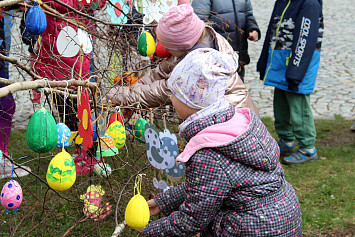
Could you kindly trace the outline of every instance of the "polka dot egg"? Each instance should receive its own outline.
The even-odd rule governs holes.
[[[21,203],[23,198],[22,189],[20,185],[17,181],[13,180],[9,180],[3,187],[1,193],[1,203],[4,208],[8,210],[13,210],[19,207]]]
[[[64,148],[68,148],[72,142],[73,141],[68,141],[71,135],[71,132],[67,125],[66,125],[63,123],[59,123],[55,126],[57,126],[58,136],[58,140],[56,144],[56,147],[61,148],[63,148],[63,144],[64,144]]]

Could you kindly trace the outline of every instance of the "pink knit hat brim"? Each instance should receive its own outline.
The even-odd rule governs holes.
[[[197,42],[202,34],[205,27],[205,23],[193,12],[193,8],[187,4],[183,4],[172,8],[166,13],[163,16],[159,22],[156,32],[159,40],[163,46],[167,49],[172,50],[187,50],[192,48]]]

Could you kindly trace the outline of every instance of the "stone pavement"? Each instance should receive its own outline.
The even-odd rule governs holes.
[[[355,36],[355,28],[351,23],[352,15],[355,14],[355,5],[352,0],[344,0],[340,2],[332,0],[323,0],[323,9],[325,28],[322,50],[321,60],[315,92],[311,97],[311,103],[315,119],[334,119],[334,115],[340,115],[349,120],[355,120],[355,49],[353,39]],[[263,86],[256,71],[256,63],[259,57],[268,24],[275,0],[251,0],[254,9],[254,13],[262,33],[261,41],[255,42],[249,42],[249,51],[251,58],[251,64],[246,67],[246,75],[245,82],[250,91],[252,98],[260,111],[261,117],[273,117],[273,110],[272,106],[273,96],[273,87]],[[16,112],[14,118],[14,128],[26,129],[32,104],[30,100],[30,91],[22,91],[15,94],[17,105]],[[20,59],[15,52],[18,50],[26,50],[19,40],[19,37],[13,37],[12,57]],[[15,68],[11,67],[12,75],[19,73]],[[13,31],[17,30],[15,25]],[[16,36],[16,32],[12,33]]]

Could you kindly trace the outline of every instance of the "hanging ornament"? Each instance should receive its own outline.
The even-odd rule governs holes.
[[[72,134],[68,126],[63,123],[59,123],[55,126],[57,126],[58,136],[58,140],[56,144],[56,147],[59,148],[67,148],[71,145],[72,141],[73,140],[69,141],[69,137],[70,138]]]
[[[47,24],[46,16],[44,12],[40,6],[39,7],[37,1],[35,1],[33,6],[31,7],[26,16],[25,25],[25,26],[29,33],[31,33],[33,35],[39,35],[43,33],[46,30]]]
[[[115,113],[111,114],[109,118],[109,122],[108,126],[110,126],[113,122],[118,121],[122,124],[124,124],[123,121],[123,119],[121,113],[116,111]]]
[[[144,31],[139,38],[138,43],[138,49],[139,53],[143,56],[150,56],[154,54],[155,50],[155,42],[153,37],[148,31]]]
[[[79,53],[80,49],[79,37],[76,31],[73,27],[69,26],[66,26],[62,28],[57,37],[56,46],[59,54],[63,57],[70,58],[75,56]]]
[[[82,45],[82,49],[85,54],[89,54],[91,53],[93,49],[91,36],[85,31],[79,28],[78,29],[77,34],[78,36],[79,44]]]
[[[123,125],[118,121],[115,121],[109,126],[107,130],[107,134],[112,137],[115,143],[115,146],[119,149],[120,149],[125,145],[126,137],[125,129]]]
[[[12,210],[17,209],[20,205],[22,201],[23,197],[22,189],[20,185],[17,181],[13,180],[9,180],[3,187],[1,193],[1,198],[0,196],[2,206],[6,209],[8,210]]]
[[[171,53],[167,50],[165,48],[158,40],[156,47],[156,52],[155,50],[156,55],[160,58],[165,58],[169,56],[170,54]]]
[[[99,157],[107,157],[114,156],[118,154],[118,149],[115,145],[114,139],[110,136],[103,136],[105,137],[101,137],[100,144],[96,152],[96,156]]]
[[[148,121],[142,118],[140,118],[140,120],[139,118],[135,124],[135,136],[139,142],[144,143],[144,133],[146,124],[149,125],[150,125]]]
[[[112,172],[112,170],[109,164],[98,163],[94,165],[94,173],[105,178],[107,178]]]
[[[79,107],[78,110],[78,116],[80,120],[79,127],[79,134],[81,138],[82,136],[83,142],[83,147],[85,151],[86,151],[93,146],[93,130],[91,122],[91,112],[89,98],[88,91],[85,89],[81,94]]]
[[[135,2],[134,0],[135,7],[140,13],[144,15],[143,19],[143,23],[145,24],[149,24],[153,22],[154,21],[159,22],[159,21],[162,17],[164,13],[168,12],[170,8],[171,8],[178,5],[178,0],[168,0],[164,1],[148,0],[136,0]]]
[[[109,4],[107,7],[107,12],[111,17],[111,22],[114,23],[123,24],[127,23],[127,16],[126,16],[129,12],[129,2],[122,0],[111,0],[111,3],[113,4]],[[117,26],[119,30],[120,28],[121,30],[122,26]]]
[[[56,123],[54,118],[50,112],[43,107],[36,111],[31,117],[28,124],[26,132],[26,142],[30,149],[38,153],[45,153],[51,150],[55,147],[58,140],[58,133]]]
[[[75,164],[70,154],[68,153],[63,149],[62,152],[58,153],[51,161],[48,166],[47,174],[46,175],[46,179],[49,186],[53,189],[57,191],[63,191],[69,189],[74,183],[76,179],[76,171]]]
[[[88,5],[92,3],[94,1],[90,0],[77,0],[84,5]]]
[[[105,194],[105,192],[101,187],[100,185],[92,185],[87,188],[86,194],[80,195],[80,200],[84,200],[84,204],[83,211],[85,215],[86,216],[91,218],[92,220],[97,221],[104,219],[107,215],[111,213],[112,209],[112,205],[109,205],[109,202],[105,203],[106,204],[101,204],[103,195]]]
[[[158,189],[165,190],[169,189],[169,187],[165,181],[163,180],[158,181],[154,176],[153,181],[153,183],[154,187]]]
[[[150,217],[150,213],[149,208],[147,202],[144,197],[140,194],[141,188],[142,176],[140,173],[136,178],[134,192],[134,195],[128,203],[125,212],[125,220],[128,226],[129,226],[134,229],[140,229],[144,227],[148,224]],[[135,194],[136,193],[137,190],[137,194]]]

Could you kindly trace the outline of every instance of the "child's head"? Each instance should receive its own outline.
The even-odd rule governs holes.
[[[225,92],[229,79],[235,72],[238,66],[231,56],[210,48],[201,48],[192,51],[181,61],[177,65],[174,69],[168,81],[168,86],[172,93],[171,100],[180,118],[185,119],[194,113],[211,105],[221,100],[225,100]]]
[[[166,13],[163,16],[160,20],[156,30],[157,35],[158,39],[162,45],[174,55],[177,51],[185,51],[190,49],[197,43],[201,36],[205,28],[205,23],[193,12],[193,8],[187,4],[183,4],[172,8]],[[182,56],[180,55],[175,55],[176,56]]]

